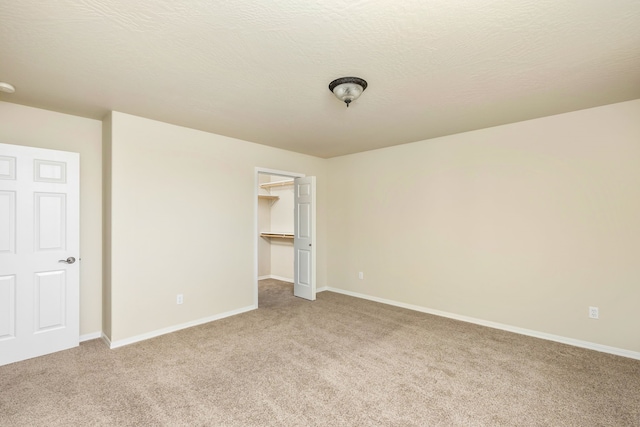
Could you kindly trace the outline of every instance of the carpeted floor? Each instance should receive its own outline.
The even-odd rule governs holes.
[[[314,303],[292,297],[292,285],[268,279],[260,283],[260,309],[110,351],[101,340],[85,342],[77,349],[0,367],[0,426],[469,426],[640,426],[640,361],[600,353],[393,307],[329,292],[320,293]]]

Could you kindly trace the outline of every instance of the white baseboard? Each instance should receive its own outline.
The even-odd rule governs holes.
[[[109,348],[111,348],[111,340],[103,333],[101,335],[101,339],[106,343]]]
[[[191,327],[207,323],[253,310],[258,308],[254,305],[249,306],[216,315],[188,322],[135,336],[115,341],[110,341],[107,337],[103,335],[103,339],[109,344],[110,349],[113,349],[131,344],[153,338],[162,335],[170,333]]]
[[[79,338],[79,342],[83,342],[95,339],[97,339],[101,338],[102,334],[102,332],[100,331],[82,335]]]
[[[640,352],[637,352],[575,339],[541,332],[485,320],[470,317],[428,308],[381,298],[330,287],[327,287],[322,289],[350,296],[421,312],[462,321],[505,331],[561,343],[583,348],[625,357],[640,360]]]
[[[282,277],[284,276],[270,275],[266,275],[264,276],[260,276],[259,275],[258,280],[269,279],[273,279],[282,281],[290,283],[294,283],[294,280],[290,278]]]
[[[329,290],[329,287],[325,286],[323,287],[317,288],[316,291],[317,293],[327,291]]]

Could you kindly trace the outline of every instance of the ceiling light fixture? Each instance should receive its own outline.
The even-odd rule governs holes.
[[[337,98],[344,102],[348,108],[350,103],[358,98],[367,87],[367,82],[363,79],[356,77],[343,77],[332,81],[329,85],[329,90],[331,90]]]
[[[8,83],[4,82],[0,82],[0,92],[10,93],[14,93],[15,91],[15,87],[12,85]]]

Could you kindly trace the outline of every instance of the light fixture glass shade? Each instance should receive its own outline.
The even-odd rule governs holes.
[[[4,82],[0,82],[0,92],[10,93],[14,93],[15,91],[15,87],[12,85],[8,83]]]
[[[344,102],[348,107],[350,103],[358,98],[367,87],[367,83],[365,80],[355,77],[344,77],[335,80],[330,83],[329,88],[337,98]]]

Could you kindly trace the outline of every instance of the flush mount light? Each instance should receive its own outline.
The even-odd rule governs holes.
[[[337,98],[344,102],[348,108],[350,103],[358,98],[367,87],[367,82],[363,79],[355,77],[342,77],[333,81],[329,84],[329,88]]]
[[[12,85],[8,83],[4,82],[0,82],[0,92],[10,93],[14,93],[15,91],[15,87]]]

